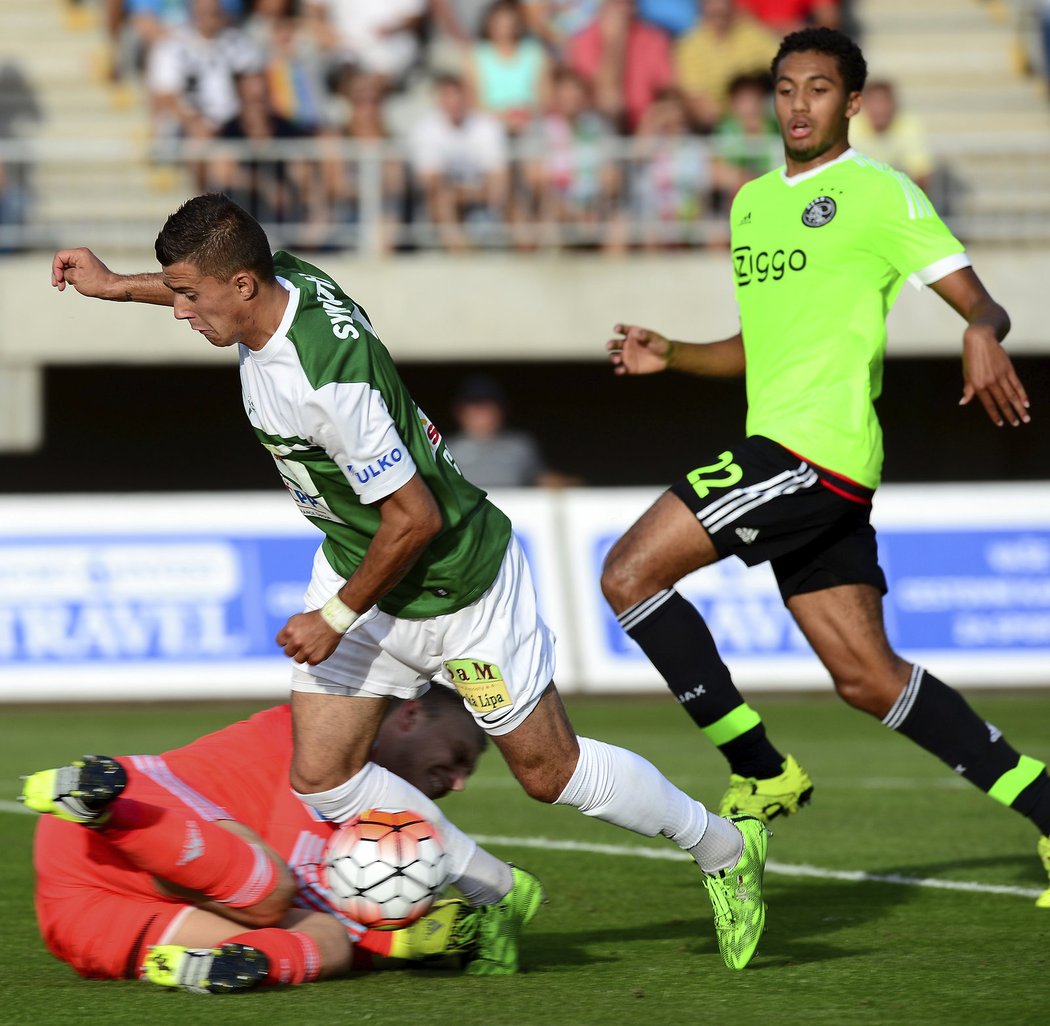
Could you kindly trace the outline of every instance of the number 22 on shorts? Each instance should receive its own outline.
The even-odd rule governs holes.
[[[719,488],[729,488],[739,483],[743,475],[741,467],[733,461],[733,454],[728,450],[719,455],[717,463],[697,468],[687,474],[687,480],[701,499],[706,498],[712,489]]]

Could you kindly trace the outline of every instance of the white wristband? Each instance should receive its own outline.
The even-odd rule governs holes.
[[[319,610],[320,614],[329,627],[339,634],[346,634],[360,615],[345,604],[337,593],[330,598]]]

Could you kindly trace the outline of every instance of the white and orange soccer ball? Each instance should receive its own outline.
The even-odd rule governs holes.
[[[425,914],[448,882],[448,859],[437,827],[420,814],[408,810],[370,809],[341,826],[330,838],[325,851],[323,869],[324,882],[340,911],[362,925],[377,928],[399,928],[410,924]]]

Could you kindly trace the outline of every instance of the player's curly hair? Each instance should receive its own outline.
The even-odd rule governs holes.
[[[848,93],[863,91],[867,75],[867,64],[859,46],[848,36],[838,31],[824,27],[803,28],[784,37],[771,64],[772,77],[776,80],[779,63],[789,54],[804,52],[817,52],[835,58]]]
[[[202,194],[187,201],[168,217],[155,242],[156,258],[163,268],[179,262],[191,263],[202,275],[227,283],[238,271],[248,270],[266,282],[273,280],[275,275],[270,245],[262,226],[246,211],[223,194]]]

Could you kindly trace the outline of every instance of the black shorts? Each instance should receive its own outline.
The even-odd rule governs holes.
[[[749,566],[769,561],[785,601],[793,595],[849,584],[869,584],[886,594],[886,580],[878,561],[875,532],[869,521],[873,491],[814,464],[767,438],[755,435],[726,451],[673,484],[669,490],[688,506],[711,537],[720,558],[735,554]]]

